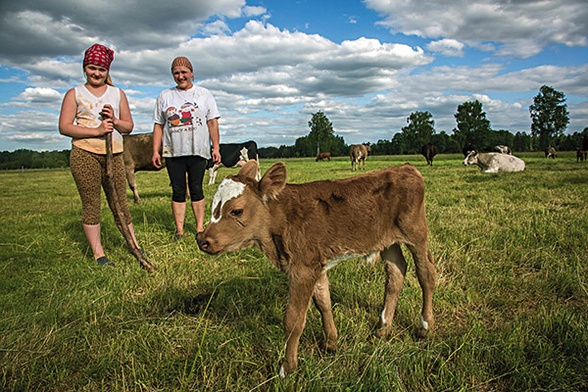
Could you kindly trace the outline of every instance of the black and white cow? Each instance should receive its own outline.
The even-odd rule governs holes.
[[[482,171],[486,173],[509,172],[514,172],[523,171],[525,168],[525,162],[519,158],[511,155],[493,152],[487,153],[479,153],[474,150],[467,155],[463,162],[464,166],[471,165],[477,165],[480,169]]]
[[[494,147],[494,150],[497,152],[505,154],[512,154],[512,152],[509,146],[505,145],[498,145]]]
[[[258,151],[257,145],[255,141],[251,140],[243,143],[220,143],[221,165],[214,165],[211,160],[208,161],[207,168],[209,172],[209,180],[208,184],[211,185],[215,183],[216,175],[219,167],[224,166],[230,168],[244,165],[249,160],[255,160],[259,162]],[[260,173],[258,173],[258,180],[260,177]]]
[[[550,147],[545,148],[544,152],[545,154],[545,158],[550,158],[555,159],[556,157],[556,152],[555,148],[550,146]]]

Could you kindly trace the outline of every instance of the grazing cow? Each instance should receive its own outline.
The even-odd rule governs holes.
[[[315,161],[321,161],[325,159],[329,161],[331,160],[331,153],[329,152],[322,152],[318,154]]]
[[[587,151],[583,151],[582,148],[577,148],[576,154],[577,158],[577,162],[585,162],[587,158]]]
[[[212,160],[208,160],[207,168],[209,172],[209,180],[208,184],[211,185],[215,183],[217,171],[221,165],[230,168],[238,166],[242,166],[249,160],[259,160],[258,154],[258,150],[256,142],[252,140],[242,143],[220,143],[221,164],[213,165]]]
[[[523,171],[525,167],[524,161],[512,155],[493,152],[487,153],[479,153],[475,150],[470,152],[463,162],[464,166],[471,165],[477,165],[480,169],[482,171],[486,173],[509,172],[514,172]]]
[[[494,150],[497,152],[505,154],[512,154],[512,152],[509,146],[505,145],[498,145],[494,147]]]
[[[556,152],[555,148],[551,147],[546,147],[544,151],[545,155],[545,158],[550,158],[555,159],[556,157]]]
[[[428,247],[428,228],[425,210],[424,178],[410,163],[345,179],[316,181],[300,184],[286,184],[286,164],[280,163],[273,164],[258,182],[254,177],[258,170],[256,162],[249,162],[235,175],[228,176],[220,185],[213,199],[210,224],[197,238],[199,248],[209,254],[233,251],[254,245],[260,248],[272,263],[287,274],[289,281],[289,297],[284,319],[284,330],[287,341],[285,358],[280,369],[280,376],[284,377],[297,367],[297,351],[311,299],[321,314],[327,350],[336,350],[337,332],[333,319],[327,271],[344,259],[363,256],[371,262],[379,254],[384,264],[386,275],[384,306],[376,336],[383,337],[388,335],[407,268],[400,244],[404,243],[412,254],[423,297],[419,335],[424,337],[433,324],[432,297],[436,279],[434,262]]]
[[[165,160],[162,158],[162,167],[157,168],[153,165],[151,160],[153,151],[153,133],[143,133],[145,134],[123,135],[123,142],[124,148],[123,157],[127,181],[134,195],[134,201],[136,204],[140,202],[140,199],[136,182],[135,172],[140,171],[157,171],[165,167]]]
[[[437,148],[434,144],[430,143],[427,143],[421,147],[421,154],[426,158],[427,164],[428,165],[432,166],[434,156],[437,155]]]
[[[360,168],[365,170],[365,161],[371,149],[369,144],[355,144],[350,146],[350,150],[349,152],[352,166],[352,170],[356,170]]]

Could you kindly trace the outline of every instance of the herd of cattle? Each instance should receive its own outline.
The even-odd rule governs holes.
[[[285,355],[279,373],[282,378],[295,370],[298,363],[297,352],[310,304],[314,303],[322,318],[326,350],[336,350],[338,335],[333,316],[327,271],[345,259],[362,257],[371,264],[381,259],[386,274],[383,305],[376,336],[388,336],[408,266],[400,245],[404,243],[412,255],[423,299],[418,336],[425,337],[434,324],[432,300],[436,279],[434,260],[429,250],[423,176],[412,164],[405,164],[339,180],[322,180],[299,184],[286,183],[286,165],[276,162],[260,177],[256,142],[250,141],[243,143],[221,144],[222,165],[229,167],[242,166],[238,173],[227,177],[221,182],[212,200],[211,219],[205,230],[197,235],[197,246],[204,252],[211,255],[257,246],[276,267],[287,274],[289,287],[288,304],[284,315]],[[157,170],[151,165],[152,134],[125,135],[124,158],[128,181],[137,203],[139,199],[134,172],[141,170]],[[484,172],[511,172],[524,170],[526,163],[511,154],[509,146],[496,146],[496,152],[483,153],[471,148],[464,149],[464,165],[477,165]],[[349,155],[353,170],[363,169],[370,150],[369,144],[351,145]],[[431,167],[438,149],[430,143],[422,146],[421,153]],[[586,161],[588,136],[578,151],[578,160]],[[218,166],[209,165],[210,184],[214,183]],[[331,153],[323,152],[316,157],[316,161],[331,159]],[[545,149],[545,157],[555,158],[555,149]]]
[[[135,203],[139,203],[140,199],[135,176],[136,171],[157,171],[165,167],[165,160],[161,160],[164,165],[160,168],[154,168],[151,161],[152,151],[152,133],[124,135],[124,151],[123,155],[127,181],[133,193]],[[462,151],[465,158],[463,162],[464,165],[477,165],[481,171],[489,173],[502,172],[513,172],[525,170],[525,163],[521,159],[513,156],[510,147],[503,145],[497,145],[494,152],[484,153],[476,151],[472,146],[466,145]],[[255,141],[251,140],[243,143],[221,143],[220,150],[222,160],[220,165],[214,165],[210,160],[207,166],[209,174],[209,185],[214,184],[219,167],[223,166],[231,168],[243,166],[249,160],[259,161],[258,148]],[[371,150],[369,143],[350,145],[349,154],[352,170],[365,169],[365,162]],[[430,142],[421,147],[421,153],[425,158],[428,165],[432,166],[434,157],[439,153],[437,147]],[[583,162],[587,161],[588,143],[588,135],[583,140],[583,145],[577,149],[576,157],[578,162]],[[331,160],[332,156],[331,152],[321,152],[316,156],[316,161]],[[556,151],[553,147],[549,147],[544,150],[546,158],[556,159]],[[260,171],[255,178],[260,179]]]

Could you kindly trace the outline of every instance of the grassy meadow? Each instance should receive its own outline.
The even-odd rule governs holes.
[[[194,221],[190,211],[186,225],[188,235],[180,242],[173,242],[174,228],[170,205],[171,191],[165,171],[136,173],[142,203],[134,206],[130,189],[127,193],[138,239],[158,270],[150,274],[143,270],[129,252],[103,200],[102,239],[107,256],[117,264],[115,268],[100,267],[94,262],[80,225],[80,200],[69,170],[0,172],[0,391],[588,391],[588,163],[577,163],[572,151],[548,160],[540,153],[522,154],[528,168],[522,173],[483,174],[475,167],[463,167],[459,155],[439,155],[431,168],[421,156],[370,157],[365,165],[368,171],[411,161],[425,177],[431,251],[436,261],[438,277],[434,300],[435,328],[425,341],[414,337],[422,298],[408,251],[409,268],[389,339],[374,338],[383,298],[384,275],[381,263],[371,267],[358,259],[349,260],[330,271],[334,315],[339,334],[338,352],[329,354],[320,349],[323,339],[320,315],[312,306],[299,350],[299,369],[282,382],[277,375],[284,350],[282,319],[287,301],[287,282],[283,274],[273,269],[260,251],[254,248],[214,257],[201,253],[194,242]],[[326,163],[302,158],[286,160],[290,183],[353,176],[348,158],[340,157]],[[220,169],[215,186],[205,186],[208,208],[220,179],[236,169]],[[275,161],[261,161],[263,172]]]

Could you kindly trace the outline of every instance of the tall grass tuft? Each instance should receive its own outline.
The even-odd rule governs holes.
[[[302,391],[588,391],[588,165],[576,162],[573,153],[560,153],[555,161],[530,153],[522,156],[528,166],[523,173],[483,174],[473,167],[463,167],[459,155],[439,155],[431,168],[421,156],[369,157],[365,167],[370,171],[411,161],[425,177],[431,251],[436,261],[438,277],[434,300],[436,327],[425,341],[414,338],[422,298],[411,259],[390,338],[377,340],[374,335],[383,299],[383,266],[368,266],[359,259],[349,260],[330,271],[334,316],[340,335],[338,351],[332,354],[320,350],[323,338],[319,313],[311,308],[299,351],[299,369],[282,382],[277,375],[284,350],[282,319],[287,301],[287,282],[284,274],[274,270],[257,248],[212,257],[201,253],[194,242],[194,218],[187,216],[187,237],[174,243],[169,187],[166,173],[137,172],[141,204],[133,205],[130,190],[129,201],[137,235],[158,271],[146,274],[127,250],[104,200],[102,234],[106,254],[117,263],[115,268],[100,268],[94,261],[81,229],[79,198],[69,170],[32,170],[0,173],[0,199],[2,222],[0,231],[0,391]],[[307,159],[286,159],[290,183],[354,176],[348,158],[339,157],[325,163]],[[208,209],[217,185],[205,187]],[[223,168],[218,179],[237,170]],[[262,161],[262,172],[276,161]]]

